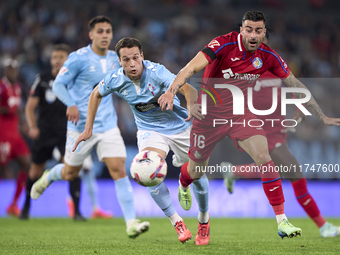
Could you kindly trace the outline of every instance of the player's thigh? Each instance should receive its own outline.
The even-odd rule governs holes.
[[[122,178],[124,178],[126,175],[125,162],[126,158],[120,157],[104,157],[103,160],[107,167],[112,178],[115,180]]]
[[[30,155],[30,151],[26,142],[23,137],[20,136],[15,139],[14,147],[11,149],[13,149],[12,156],[18,163],[20,168],[23,170],[28,172],[30,164],[30,159],[31,161]]]
[[[126,158],[126,150],[124,142],[120,132],[119,128],[115,128],[109,130],[102,133],[96,133],[97,139],[96,143],[97,153],[99,161],[103,161],[104,158]]]
[[[275,165],[279,167],[282,171],[280,173],[281,177],[285,178],[291,181],[295,181],[304,177],[301,171],[300,172],[299,164],[296,158],[290,152],[286,143],[285,143],[280,146],[270,151],[270,155]],[[291,171],[288,170],[290,169]]]
[[[190,144],[190,130],[191,132],[190,126],[189,128],[179,133],[172,135],[166,136],[167,139],[171,150],[174,152],[173,163],[174,167],[179,167],[183,165],[185,163],[189,161],[189,153],[188,155]]]
[[[5,138],[0,140],[0,167],[1,165],[4,169],[6,165],[7,166],[10,161],[12,157],[12,144],[10,140]]]
[[[189,158],[196,162],[203,162],[210,158],[211,153],[214,148],[218,142],[224,139],[227,135],[228,131],[225,126],[221,126],[212,128],[209,126],[203,126],[200,124],[201,122],[194,119],[190,134],[190,139]]]
[[[84,142],[82,142],[78,145],[76,151],[72,152],[73,147],[75,142],[80,135],[81,133],[76,131],[70,130],[68,130],[67,133],[65,150],[64,163],[71,167],[76,167],[82,166],[83,163],[86,157],[90,154],[91,150],[98,142],[99,141],[98,134],[94,133],[91,137],[91,138]]]
[[[264,164],[271,160],[270,156],[269,156],[267,140],[265,136],[266,135],[255,135],[250,137],[243,140],[238,141],[239,146],[246,152],[251,156],[257,165]]]
[[[137,133],[137,142],[139,151],[143,151],[149,149],[157,152],[163,156],[166,157],[170,149],[168,142],[165,135],[159,133],[154,131],[143,130],[139,130]]]

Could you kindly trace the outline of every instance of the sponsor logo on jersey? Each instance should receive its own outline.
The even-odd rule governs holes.
[[[95,72],[96,70],[95,71],[95,66],[90,66],[90,68],[89,72]]]
[[[236,58],[231,58],[231,61],[235,61],[240,60],[239,58],[235,57]]]
[[[148,103],[140,103],[135,105],[136,110],[140,111],[138,112],[147,113],[151,113],[155,111],[159,108],[159,104],[156,102],[152,102]]]
[[[199,159],[199,157],[200,159],[202,155],[197,151],[195,151],[194,154],[195,158]]]
[[[254,58],[254,59],[252,63],[254,67],[258,69],[262,67],[263,63],[262,60],[258,57]]]
[[[56,97],[52,90],[51,89],[47,89],[45,92],[45,99],[47,103],[52,104],[54,101],[55,103]]]
[[[60,70],[58,75],[64,75],[68,70],[64,65]]]
[[[121,95],[126,96],[128,95],[128,93],[126,89],[122,91]]]
[[[216,46],[220,46],[220,43],[216,40],[214,40],[212,41],[208,44],[209,49],[210,48],[214,48]]]

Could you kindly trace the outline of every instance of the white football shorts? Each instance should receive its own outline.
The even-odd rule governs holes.
[[[137,132],[138,146],[140,152],[145,148],[150,147],[162,150],[168,154],[169,150],[174,151],[173,164],[176,167],[180,167],[185,163],[189,161],[188,150],[189,152],[190,138],[190,126],[189,128],[179,133],[171,135],[166,135],[153,131],[147,131],[141,130]]]
[[[93,133],[90,139],[86,141],[79,144],[75,152],[72,152],[73,147],[75,142],[81,133],[76,131],[68,130],[67,135],[65,155],[64,159],[67,164],[71,166],[77,166],[82,165],[86,157],[90,155],[92,149],[95,145],[98,157],[100,161],[103,161],[103,158],[114,158],[119,157],[126,158],[126,150],[125,145],[118,127],[101,133]]]

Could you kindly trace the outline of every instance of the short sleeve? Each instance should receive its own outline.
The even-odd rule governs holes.
[[[157,65],[156,70],[156,74],[158,82],[167,90],[170,86],[174,79],[175,79],[176,75],[170,72],[165,66],[161,65]]]
[[[284,79],[288,77],[290,73],[290,70],[285,60],[281,57],[274,51],[269,53],[271,53],[270,61],[271,65],[271,66],[268,70],[272,73],[277,77]]]
[[[227,40],[223,37],[221,36],[215,38],[201,50],[207,59],[209,63],[210,63],[220,56],[218,55],[222,53],[221,50],[222,49],[228,44]]]
[[[63,66],[60,70],[56,78],[56,82],[60,82],[65,85],[71,84],[71,83],[79,72],[79,66],[81,61],[79,60],[78,59],[77,52],[74,52],[70,54],[68,58],[65,62]]]
[[[117,90],[118,80],[118,76],[116,70],[105,76],[103,80],[99,82],[98,87],[99,92],[102,97],[106,96],[111,93]]]
[[[37,73],[36,78],[31,87],[29,95],[33,97],[37,97],[41,98],[42,91],[41,82],[41,77],[39,73],[38,75]]]

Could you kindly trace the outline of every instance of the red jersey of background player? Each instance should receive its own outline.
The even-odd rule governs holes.
[[[211,91],[215,84],[221,83],[234,85],[241,89],[244,95],[246,95],[247,88],[253,86],[257,80],[268,70],[278,78],[284,79],[289,76],[290,71],[286,63],[276,52],[266,45],[262,43],[258,49],[254,52],[247,51],[242,42],[242,34],[234,32],[217,37],[210,42],[202,51],[209,62],[205,69],[203,77],[202,84],[208,84],[200,87]],[[233,100],[231,92],[227,89],[215,89],[222,101],[222,106],[219,102],[215,107],[214,101],[208,95],[207,100],[207,115],[205,119],[216,118],[222,118],[227,119],[233,117]],[[201,104],[201,94],[206,92],[200,91],[198,104]],[[247,113],[247,106],[244,111]],[[247,102],[246,97],[244,102]]]
[[[11,84],[5,76],[0,81],[0,107],[4,107],[9,109],[9,112],[4,114],[0,114],[0,131],[1,135],[7,136],[11,136],[19,134],[19,118],[17,110],[20,106],[21,100],[21,87],[19,83]]]

